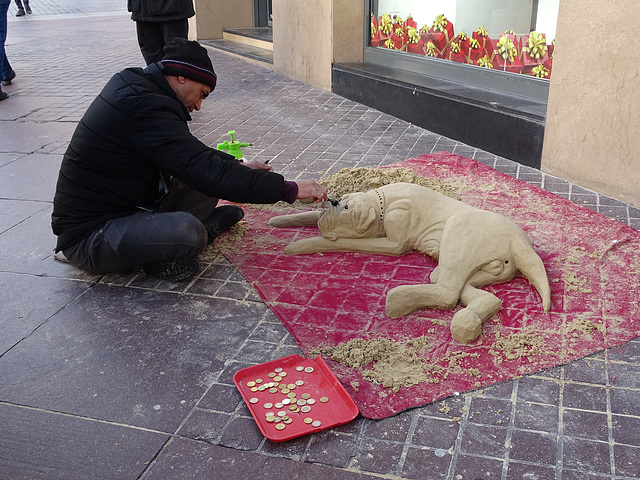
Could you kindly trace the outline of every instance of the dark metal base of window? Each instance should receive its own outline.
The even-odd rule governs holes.
[[[393,69],[374,64],[364,62],[351,64],[334,64],[332,74],[333,92],[344,97],[372,107],[436,133],[531,167],[540,168],[547,106],[545,102],[459,84],[398,69]]]

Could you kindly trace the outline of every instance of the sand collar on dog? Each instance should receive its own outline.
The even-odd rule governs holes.
[[[384,195],[380,190],[376,189],[374,189],[379,201],[379,219],[382,224],[384,217],[384,208],[385,202]]]

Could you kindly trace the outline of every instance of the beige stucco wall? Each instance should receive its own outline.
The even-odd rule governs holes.
[[[640,4],[639,0],[619,0],[603,2],[599,0],[562,0],[560,4],[554,61],[550,90],[542,162],[543,171],[640,207],[640,51],[637,38]]]
[[[273,36],[274,70],[279,73],[331,92],[331,66],[333,62],[361,61],[363,57],[364,19],[364,2],[357,0],[272,0],[273,16]]]
[[[194,7],[197,14],[189,20],[189,38],[196,40],[205,40],[218,39],[222,38],[222,32],[223,28],[249,28],[253,26],[253,0],[194,0]]]

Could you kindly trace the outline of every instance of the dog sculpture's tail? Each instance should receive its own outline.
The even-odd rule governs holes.
[[[529,242],[524,242],[517,248],[513,248],[513,256],[516,268],[523,274],[536,289],[541,297],[544,311],[545,313],[549,311],[551,303],[550,296],[550,289],[547,274],[544,265],[542,261]]]

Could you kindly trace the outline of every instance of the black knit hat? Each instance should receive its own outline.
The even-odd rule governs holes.
[[[169,75],[182,76],[203,84],[210,86],[212,91],[216,87],[217,78],[210,59],[207,50],[197,42],[176,37],[168,42],[164,47],[165,57],[159,62],[164,66],[163,75]]]

